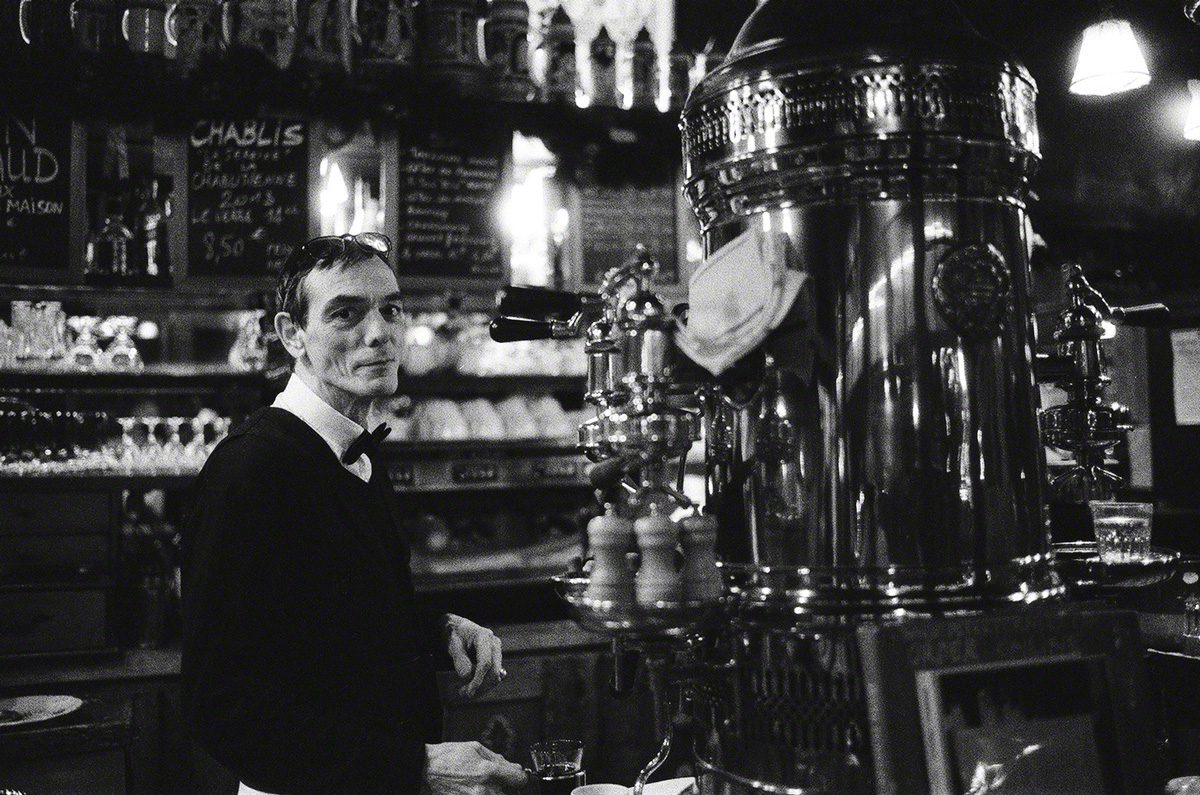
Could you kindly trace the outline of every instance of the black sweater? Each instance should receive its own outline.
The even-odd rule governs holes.
[[[398,524],[391,487],[379,461],[369,485],[345,470],[322,438],[304,422],[281,408],[258,410],[214,450],[199,477],[195,505],[184,533],[182,689],[185,709],[196,740],[246,784],[270,792],[418,792],[425,759],[424,744],[440,742],[441,712],[432,663],[437,619],[415,605],[408,549]]]

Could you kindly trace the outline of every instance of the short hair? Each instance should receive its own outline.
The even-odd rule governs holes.
[[[295,324],[301,328],[305,326],[308,307],[308,295],[304,288],[304,280],[311,272],[354,265],[378,256],[374,253],[365,251],[355,246],[349,246],[341,253],[335,256],[324,258],[316,258],[300,254],[302,246],[295,249],[285,262],[280,272],[276,290],[276,304],[277,312],[287,313]]]

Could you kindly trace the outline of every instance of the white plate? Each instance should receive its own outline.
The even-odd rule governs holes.
[[[63,695],[52,695],[50,696],[27,696],[4,699],[0,699],[0,729],[48,720],[71,713],[80,707],[83,702],[76,697]]]

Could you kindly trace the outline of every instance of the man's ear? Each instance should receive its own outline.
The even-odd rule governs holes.
[[[274,322],[275,331],[286,351],[295,359],[299,359],[305,354],[305,331],[295,323],[290,314],[286,312],[280,312],[275,315]]]

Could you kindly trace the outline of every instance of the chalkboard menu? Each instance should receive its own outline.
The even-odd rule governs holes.
[[[190,131],[187,148],[189,217],[189,273],[195,275],[258,275],[277,272],[293,247],[307,239],[307,209],[308,129],[303,120],[274,118],[250,120],[206,120],[197,122]]]
[[[481,120],[477,124],[424,122],[402,132],[399,154],[399,232],[397,244],[398,276],[473,280],[495,283],[504,275],[505,251],[498,218],[508,154],[511,150],[512,133],[503,125]]]
[[[584,284],[597,284],[610,268],[623,264],[631,257],[637,244],[641,243],[660,264],[658,284],[676,284],[678,280],[676,248],[675,205],[676,189],[671,186],[609,188],[586,184],[580,191],[580,218],[583,277]]]
[[[10,269],[31,268],[50,270],[67,270],[69,262],[69,218],[71,147],[71,121],[66,118],[42,115],[0,115],[0,258],[0,274]]]

